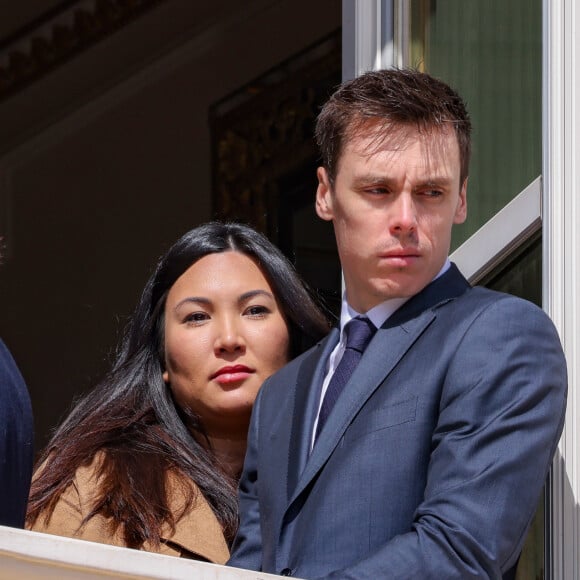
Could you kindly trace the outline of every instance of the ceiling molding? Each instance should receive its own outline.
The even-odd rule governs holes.
[[[106,37],[127,25],[166,0],[66,0],[21,28],[9,37],[0,40],[0,102],[76,56]]]

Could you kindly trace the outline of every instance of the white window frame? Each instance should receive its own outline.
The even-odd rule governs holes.
[[[576,68],[580,58],[580,40],[577,33],[580,28],[580,12],[577,0],[543,0],[543,207],[543,304],[559,331],[567,358],[569,394],[564,432],[555,457],[551,477],[552,499],[548,516],[552,533],[547,555],[547,572],[552,580],[580,579],[580,515],[579,511],[580,481],[578,455],[580,448],[578,377],[580,313],[580,256],[578,227],[580,223],[580,206],[577,200],[580,193],[579,149],[580,145],[580,76]]]
[[[474,285],[497,267],[510,255],[533,236],[541,230],[541,177],[538,177],[480,228],[451,255],[451,260],[455,263],[466,278]]]

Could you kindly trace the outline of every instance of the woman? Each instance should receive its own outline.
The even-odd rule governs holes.
[[[107,378],[75,407],[45,449],[32,485],[27,520],[29,529],[224,564],[237,526],[236,482],[242,467],[251,408],[262,382],[301,350],[305,341],[315,341],[325,334],[329,326],[288,261],[268,240],[247,226],[214,222],[199,227],[182,236],[161,260],[147,284],[123,340],[117,359]]]

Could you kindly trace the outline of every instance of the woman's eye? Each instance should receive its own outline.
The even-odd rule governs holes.
[[[256,317],[261,317],[269,313],[269,309],[267,307],[259,305],[254,305],[256,306],[251,306],[246,309],[244,313],[246,315]]]
[[[207,313],[203,312],[193,312],[188,314],[187,314],[184,319],[185,324],[186,323],[197,323],[202,322],[208,319],[209,319],[209,315]]]

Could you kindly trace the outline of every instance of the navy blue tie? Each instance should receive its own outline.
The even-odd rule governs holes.
[[[346,346],[342,357],[330,381],[320,410],[315,439],[317,439],[333,407],[361,358],[364,351],[377,329],[367,317],[356,317],[350,321],[345,327],[346,339]]]

